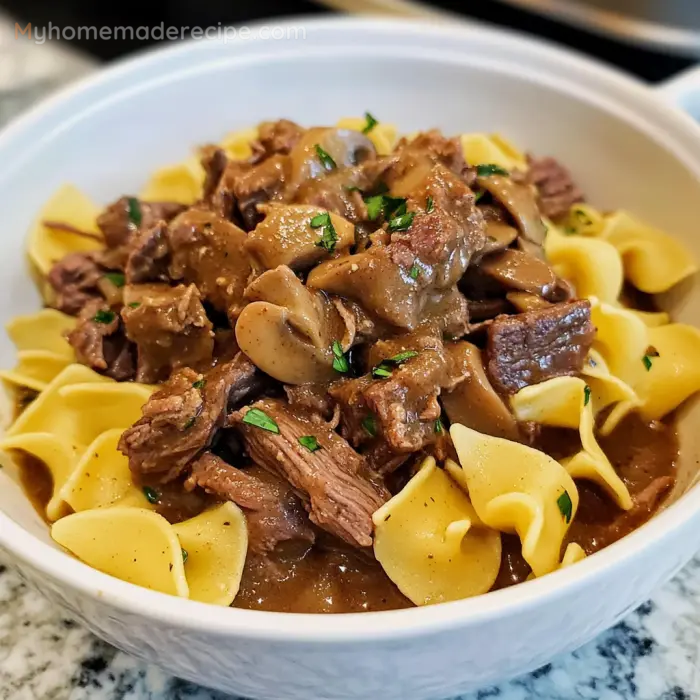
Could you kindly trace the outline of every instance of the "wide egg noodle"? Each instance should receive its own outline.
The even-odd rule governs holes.
[[[407,598],[417,605],[426,605],[466,598],[487,592],[495,582],[501,562],[501,542],[499,533],[485,527],[479,519],[466,494],[445,472],[437,467],[434,458],[426,458],[418,472],[400,492],[373,514],[374,528],[374,553],[385,572]]]
[[[234,160],[248,160],[253,154],[251,143],[257,139],[259,132],[258,127],[252,127],[232,132],[223,137],[219,145],[225,152],[228,157]]]
[[[545,244],[546,259],[560,277],[564,278],[573,284],[579,297],[595,297],[604,302],[616,304],[623,286],[623,268],[620,256],[615,248],[608,242],[598,239],[564,234],[556,226],[549,224]]]
[[[371,127],[373,128],[366,135],[374,145],[377,151],[378,155],[389,155],[392,151],[396,143],[397,137],[397,128],[392,124],[380,122]],[[339,120],[336,124],[337,128],[358,131],[363,131],[367,124],[367,119],[358,117],[347,117]]]
[[[619,507],[628,511],[632,506],[632,500],[627,488],[616,472],[597,442],[594,435],[594,415],[592,402],[586,391],[586,384],[582,379],[574,377],[557,377],[541,383],[523,388],[511,398],[511,404],[515,417],[520,421],[530,421],[549,426],[579,430],[582,448],[577,454],[560,462],[572,478],[581,478],[595,482],[611,496]]]
[[[139,194],[140,199],[147,201],[169,201],[189,205],[193,204],[201,198],[205,175],[204,169],[201,165],[197,156],[192,156],[184,161],[157,170],[151,177]]]
[[[77,512],[120,504],[149,509],[150,504],[141,490],[134,485],[129,467],[128,458],[118,450],[117,446],[123,432],[122,427],[106,431],[98,436],[87,448],[60,490],[58,497],[70,506],[73,511]]]
[[[557,570],[561,570],[581,561],[586,558],[586,554],[582,547],[576,543],[568,543],[560,564]],[[525,580],[531,580],[536,578],[532,572]]]
[[[165,518],[149,510],[137,508],[115,506],[84,511],[66,516],[53,524],[51,534],[54,540],[89,566],[128,582],[156,591],[182,597],[188,597],[189,591],[185,573],[181,546],[173,527]]]
[[[700,390],[700,332],[697,328],[682,324],[672,324],[649,329],[649,344],[654,353],[648,357],[649,368],[636,388],[642,402],[640,410],[643,417],[650,420],[659,420],[670,413],[693,394]]]
[[[527,162],[524,154],[506,139],[498,134],[472,133],[464,134],[460,137],[464,157],[468,164],[474,166],[484,164],[495,164],[509,171],[514,170],[527,171]]]
[[[565,469],[547,454],[522,444],[482,434],[455,423],[450,431],[468,489],[472,504],[478,516],[486,525],[502,532],[517,533],[522,543],[522,555],[537,577],[549,573],[559,567],[562,544],[578,508],[579,496],[574,482]],[[566,507],[562,509],[559,503],[564,503]]]
[[[624,211],[618,211],[607,218],[601,237],[613,245],[619,252],[622,258],[626,277],[635,287],[644,292],[654,294],[665,292],[685,278],[697,272],[698,268],[690,253],[680,241],[664,232],[643,223]]]
[[[42,392],[52,380],[74,360],[45,350],[27,350],[18,352],[17,357],[17,364],[13,370],[0,370],[0,378],[13,385],[22,386],[37,392]]]
[[[231,502],[226,502],[185,521],[173,525],[173,529],[177,536],[181,546],[187,554],[185,569],[190,598],[202,602],[224,606],[231,605],[239,589],[247,552],[248,538],[246,519],[240,508]]]
[[[46,203],[40,212],[29,234],[27,251],[30,259],[41,275],[47,275],[54,263],[71,253],[101,249],[105,243],[95,221],[101,212],[100,208],[74,185],[66,184],[59,188]],[[54,221],[70,225],[83,232],[92,234],[96,237],[84,236],[46,226],[44,221]]]
[[[43,350],[70,359],[74,359],[74,352],[64,336],[76,326],[76,318],[53,309],[44,309],[34,314],[13,317],[6,325],[8,335],[18,351]]]
[[[593,207],[587,204],[582,203],[578,203],[572,206],[566,219],[562,226],[563,230],[569,234],[575,234],[581,236],[599,236],[603,229],[605,224],[605,219],[603,214]]]

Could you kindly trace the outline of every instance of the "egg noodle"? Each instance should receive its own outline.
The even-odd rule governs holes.
[[[700,330],[672,322],[664,312],[641,312],[626,307],[621,295],[625,281],[649,295],[665,292],[698,269],[681,243],[623,211],[603,213],[587,205],[575,205],[564,223],[547,222],[546,258],[557,274],[573,283],[579,297],[590,299],[597,336],[580,377],[558,377],[520,390],[510,398],[515,419],[579,431],[582,450],[561,462],[532,447],[453,424],[450,432],[459,461],[439,466],[429,457],[402,490],[374,513],[374,554],[388,576],[413,604],[426,605],[478,595],[491,590],[502,563],[501,533],[517,534],[534,576],[543,576],[586,556],[577,544],[562,548],[580,502],[575,480],[594,481],[623,511],[633,507],[629,491],[598,442],[597,435],[608,435],[629,412],[638,412],[646,419],[660,420],[700,389]],[[117,382],[76,363],[74,352],[64,338],[76,319],[53,309],[11,319],[6,329],[17,350],[17,366],[0,374],[6,384],[39,393],[37,397],[7,430],[0,444],[5,451],[21,450],[40,459],[49,469],[54,487],[45,512],[54,540],[89,565],[124,580],[164,593],[225,606],[231,604],[238,590],[247,552],[248,539],[245,514],[230,501],[174,525],[156,512],[146,493],[132,482],[128,461],[116,448],[122,432],[137,420],[154,387],[136,383]],[[44,281],[53,262],[72,252],[96,250],[103,246],[96,220],[101,208],[73,185],[65,185],[46,203],[28,237],[28,257],[47,303],[51,295]],[[157,171],[140,192],[143,199],[191,204],[200,199],[205,173],[196,157]],[[478,133],[460,137],[466,160],[470,165],[495,164],[513,171],[526,168],[525,156],[501,136]],[[220,145],[230,158],[248,159],[257,128],[226,135]],[[368,135],[380,155],[390,153],[398,136],[394,126],[379,123]],[[59,221],[93,235],[77,236],[44,224]],[[364,119],[341,119],[340,127],[362,131]],[[598,429],[596,419],[602,411],[605,419]]]

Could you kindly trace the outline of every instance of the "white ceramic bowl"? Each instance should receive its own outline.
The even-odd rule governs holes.
[[[514,35],[490,30],[339,19],[305,22],[305,38],[191,43],[147,54],[108,70],[40,106],[0,136],[0,204],[2,231],[0,322],[36,308],[39,302],[23,264],[24,236],[41,203],[63,182],[72,180],[104,204],[124,193],[137,191],[153,168],[183,158],[194,144],[218,139],[227,131],[281,115],[312,125],[369,111],[408,132],[437,125],[447,132],[499,131],[536,153],[556,155],[569,165],[593,202],[604,208],[625,207],[682,238],[699,258],[700,129],[660,94],[589,60]],[[45,526],[6,473],[0,472],[0,545],[13,554],[22,573],[52,599],[105,640],[178,676],[226,691],[256,698],[376,698],[409,700],[453,695],[533,669],[558,653],[574,649],[622,618],[686,563],[700,544],[700,489],[690,490],[651,522],[617,544],[562,572],[475,599],[419,609],[339,616],[312,616],[221,609],[144,590],[94,571],[52,546]],[[687,490],[700,448],[700,413],[691,407],[685,410],[681,426],[683,450],[681,490]],[[667,300],[680,320],[700,325],[700,288],[688,285]],[[695,78],[685,78],[665,93],[693,105]],[[13,364],[13,350],[3,338],[0,357],[3,367]]]

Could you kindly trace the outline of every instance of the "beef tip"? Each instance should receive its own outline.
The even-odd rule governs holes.
[[[251,398],[260,389],[260,379],[255,366],[241,352],[232,361],[220,364],[203,374],[186,367],[174,373],[158,392],[152,395],[142,409],[143,416],[121,436],[119,450],[128,457],[131,470],[140,482],[144,478],[164,482],[174,480],[196,456],[210,446],[217,432],[223,425],[228,408],[236,406],[239,401]]]
[[[55,292],[55,297],[51,305],[65,313],[72,315],[77,315],[87,302],[102,298],[97,285],[105,271],[97,264],[94,253],[84,252],[76,252],[67,255],[61,260],[54,264],[48,274],[48,282]]]
[[[279,543],[294,540],[306,541],[311,544],[315,539],[315,533],[301,502],[286,483],[266,470],[254,466],[244,471],[232,466],[211,453],[204,453],[192,466],[192,471],[184,487],[191,489],[197,486],[220,499],[230,500],[244,510],[247,522],[249,539],[249,550],[257,554],[266,554],[274,550]]]
[[[76,326],[67,336],[68,343],[74,348],[77,361],[118,381],[125,381],[133,378],[135,371],[135,364],[131,345],[125,336],[119,315],[110,309],[108,305],[99,300],[92,300],[84,306]]]
[[[580,371],[594,339],[595,329],[591,321],[590,301],[581,300],[570,303],[562,303],[512,316],[498,316],[488,328],[487,341],[487,372],[495,388],[503,394],[512,394],[527,386],[533,385],[558,376],[576,375]]]
[[[104,212],[98,217],[97,224],[104,236],[110,261],[116,262],[120,260],[119,268],[123,268],[126,263],[132,241],[139,231],[143,231],[152,227],[161,220],[168,222],[187,207],[175,202],[146,202],[134,197],[124,196],[106,208]]]
[[[574,204],[585,201],[584,194],[574,181],[569,171],[555,159],[550,157],[536,158],[528,156],[528,179],[537,188],[539,205],[542,215],[556,221],[566,216]]]
[[[160,221],[154,226],[143,231],[133,240],[129,256],[126,263],[125,270],[126,281],[131,284],[138,284],[148,282],[169,282],[168,266],[170,252],[167,237],[167,225],[165,221]]]
[[[292,412],[283,402],[266,398],[231,415],[230,420],[242,433],[248,453],[257,464],[287,480],[301,499],[315,524],[354,546],[369,547],[372,543],[372,514],[391,496],[386,490],[372,482],[364,459],[351,448],[349,444],[328,426],[320,417],[299,411]],[[262,411],[275,422],[279,430],[279,435],[244,422],[245,417],[253,409]],[[311,452],[298,441],[300,437],[311,436],[317,439],[320,449]]]
[[[195,285],[171,287],[163,284],[147,285],[127,285],[124,289],[124,306],[121,313],[128,339],[136,344],[138,356],[137,381],[145,383],[155,383],[167,379],[171,371],[183,367],[210,367],[212,362],[214,338],[212,326],[201,303],[199,293]]]
[[[200,163],[205,173],[205,178],[203,186],[203,201],[210,204],[213,196],[220,182],[226,167],[228,163],[228,159],[224,150],[216,145],[210,145],[200,148]],[[216,212],[228,219],[231,212],[229,210],[228,214],[221,212]]]
[[[259,146],[264,156],[269,156],[277,154],[289,154],[305,132],[305,129],[294,122],[286,119],[281,119],[273,122],[264,122],[259,125],[258,140]]]
[[[216,310],[227,314],[232,326],[244,305],[243,293],[252,274],[251,266],[243,250],[246,239],[245,232],[232,223],[203,208],[193,207],[180,215],[169,224],[167,235],[170,251],[169,275],[171,279],[196,285],[202,297]]]
[[[239,179],[252,170],[253,164],[246,161],[227,159],[222,150],[221,156],[217,156],[217,161],[213,163],[205,182],[205,204],[215,213],[224,219],[241,223],[241,214],[239,210],[239,203],[235,191]],[[220,167],[222,155],[225,163],[216,181],[213,179],[219,171],[213,169]],[[212,194],[207,194],[210,188]],[[251,216],[256,212],[252,211]]]
[[[290,405],[293,409],[297,409],[307,410],[319,414],[326,420],[330,420],[333,414],[335,403],[328,393],[326,385],[318,384],[303,384],[301,385],[285,385],[284,390]]]
[[[375,343],[370,351],[368,360],[374,372],[357,379],[341,380],[330,387],[329,393],[339,404],[341,411],[341,423],[343,434],[355,445],[370,442],[376,437],[384,440],[394,452],[403,454],[417,451],[436,442],[441,431],[435,426],[441,412],[438,400],[442,386],[448,382],[448,365],[441,339],[427,330]],[[398,363],[391,359],[405,354],[410,354]]]
[[[237,204],[244,226],[248,230],[252,230],[263,217],[257,210],[258,204],[273,200],[281,200],[290,165],[289,156],[278,154],[270,157],[255,166],[243,168],[234,161],[232,167],[236,172],[231,175],[231,185],[229,189]],[[222,180],[227,176],[228,170]]]

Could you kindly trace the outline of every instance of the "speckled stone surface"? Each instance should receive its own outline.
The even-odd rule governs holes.
[[[584,700],[700,700],[700,558],[692,563],[648,602],[611,630],[572,654],[561,657],[530,675],[465,696],[459,700]],[[0,700],[223,700],[229,696],[204,689],[168,676],[152,666],[145,665],[95,638],[22,582],[9,561],[0,559]]]

